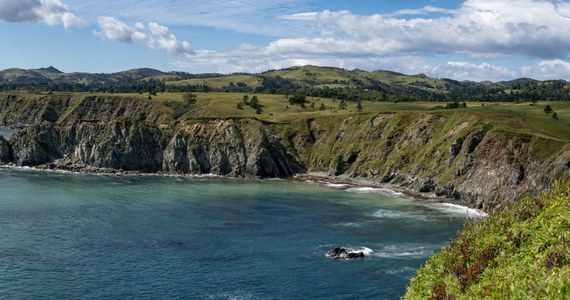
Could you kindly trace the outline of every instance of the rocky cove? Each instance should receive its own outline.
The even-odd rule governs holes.
[[[504,128],[489,120],[480,119],[468,114],[447,115],[435,112],[385,113],[356,114],[351,116],[314,118],[286,123],[271,123],[253,118],[190,118],[173,120],[158,103],[108,95],[89,96],[64,95],[28,97],[0,95],[0,124],[23,128],[8,140],[0,136],[0,159],[1,163],[78,171],[109,172],[118,171],[169,174],[211,174],[236,177],[285,178],[309,172],[319,172],[332,177],[350,180],[364,180],[378,184],[388,184],[403,189],[432,196],[449,198],[450,202],[489,212],[509,206],[520,196],[548,190],[556,179],[570,177],[570,144],[564,142]]]

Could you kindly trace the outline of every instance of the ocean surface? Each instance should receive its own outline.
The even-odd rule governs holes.
[[[465,224],[466,214],[462,209],[424,206],[413,200],[381,189],[359,188],[340,190],[339,186],[274,180],[269,181],[190,177],[149,177],[73,174],[9,168],[0,168],[0,299],[396,299],[403,294],[409,280],[428,257],[448,243]],[[367,257],[357,260],[332,260],[324,254],[334,246],[363,251]]]

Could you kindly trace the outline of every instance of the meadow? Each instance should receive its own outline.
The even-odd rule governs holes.
[[[449,102],[362,102],[362,111],[358,112],[356,102],[346,102],[346,109],[339,109],[340,100],[335,99],[307,97],[307,102],[304,108],[299,105],[291,105],[286,95],[231,93],[195,93],[197,101],[192,111],[183,117],[188,118],[241,118],[254,117],[261,120],[274,123],[286,123],[305,119],[334,116],[344,116],[357,114],[395,113],[418,112],[431,112],[444,115],[452,113],[464,113],[474,115],[478,118],[502,125],[510,129],[566,142],[570,141],[570,102],[564,101],[540,101],[535,104],[527,103],[507,103],[466,102],[467,108],[447,109],[443,108]],[[159,93],[150,97],[159,104],[169,101],[182,102],[183,93]],[[262,110],[259,115],[254,108],[244,105],[238,110],[238,104],[243,102],[243,98],[246,94],[250,100],[254,96],[258,97]],[[147,99],[149,94],[116,94],[121,96],[140,99]],[[548,104],[557,115],[558,119],[553,118],[553,113],[545,113],[544,109]],[[321,103],[326,108],[320,111]]]

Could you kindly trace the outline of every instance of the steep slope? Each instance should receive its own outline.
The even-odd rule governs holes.
[[[537,193],[550,188],[554,179],[570,177],[570,143],[520,132],[468,113],[418,112],[341,115],[271,125],[255,119],[191,119],[173,121],[168,107],[154,101],[111,96],[63,95],[25,96],[7,95],[0,98],[0,120],[3,124],[28,126],[7,141],[0,141],[0,159],[20,165],[39,166],[82,171],[114,171],[118,170],[175,174],[214,174],[244,177],[287,177],[300,172],[324,172],[332,176],[370,180],[376,183],[388,183],[407,190],[448,198],[455,203],[490,211],[510,206],[514,199],[531,191]]]
[[[535,198],[528,198],[517,205],[514,209],[506,210],[482,220],[478,223],[469,225],[451,245],[432,257],[411,282],[403,299],[570,299],[570,181],[555,186],[552,192]]]
[[[322,118],[275,126],[283,144],[304,164],[305,169],[314,172],[325,172],[331,175],[364,178],[378,182],[389,183],[414,191],[431,193],[453,199],[456,203],[489,211],[509,206],[516,197],[531,191],[541,191],[550,187],[553,178],[570,176],[570,144],[506,130],[489,122],[482,121],[470,114],[407,113],[401,114],[357,115],[346,118]]]

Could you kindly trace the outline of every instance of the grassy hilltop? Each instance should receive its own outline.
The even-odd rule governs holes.
[[[321,117],[344,117],[355,114],[426,112],[441,113],[446,115],[459,113],[473,116],[479,119],[502,125],[506,129],[537,135],[563,141],[570,141],[570,102],[562,101],[539,101],[532,105],[528,103],[502,103],[466,102],[467,108],[445,109],[447,102],[373,102],[367,101],[361,102],[362,109],[359,113],[357,107],[358,103],[345,101],[346,109],[338,108],[342,100],[317,97],[308,97],[304,108],[299,105],[290,104],[287,95],[281,95],[244,93],[195,93],[197,100],[195,105],[182,118],[186,119],[201,118],[234,118],[253,117],[267,122],[282,123]],[[164,106],[164,103],[173,102],[183,103],[183,93],[159,93],[150,98],[160,106]],[[261,108],[261,113],[257,113],[256,109],[246,105],[238,110],[237,105],[243,102],[244,95],[250,99],[254,96],[258,97]],[[116,94],[122,97],[143,100],[148,98],[148,94]],[[552,114],[545,113],[544,108],[548,105],[557,113],[558,119],[553,119]],[[319,109],[323,104],[324,110]],[[166,107],[167,111],[173,109]]]

